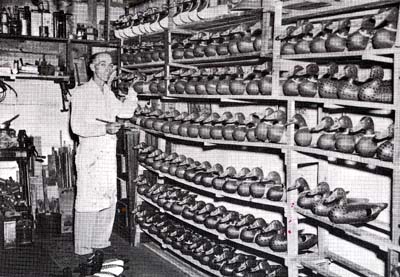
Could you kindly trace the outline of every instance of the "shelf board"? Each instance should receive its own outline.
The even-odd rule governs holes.
[[[388,103],[369,102],[365,101],[344,100],[340,99],[333,99],[314,97],[304,97],[298,96],[294,97],[288,96],[279,96],[275,98],[288,100],[291,99],[298,102],[317,103],[328,105],[349,106],[366,108],[377,109],[381,109],[392,110],[396,109],[396,106],[392,104]]]
[[[394,250],[400,253],[400,246],[393,244],[390,239],[379,236],[373,233],[349,224],[335,224],[330,221],[329,218],[315,215],[310,211],[303,209],[299,207],[295,207],[295,210],[302,215],[306,217],[314,220],[334,228],[340,230],[344,231],[346,235],[376,246],[380,248],[383,251]]]
[[[179,215],[174,214],[170,211],[166,211],[162,208],[161,208],[156,204],[146,197],[139,195],[139,198],[148,203],[159,209],[163,213],[169,214],[169,215],[198,229],[204,231],[217,237],[221,242],[226,240],[234,242],[239,245],[245,246],[250,249],[256,250],[279,258],[286,259],[288,254],[285,252],[276,252],[267,247],[261,247],[254,243],[248,243],[244,242],[239,239],[232,239],[228,238],[225,234],[220,233],[213,229],[207,229],[204,225],[195,223],[195,222],[186,219]]]
[[[172,62],[183,64],[186,64],[202,66],[221,66],[238,65],[239,63],[252,64],[258,63],[261,61],[272,58],[272,54],[268,54],[266,57],[261,57],[261,51],[255,51],[253,52],[236,54],[234,55],[229,55],[209,57],[205,57],[189,59],[183,59],[173,60]]]
[[[143,233],[144,233],[150,237],[158,243],[159,243],[162,249],[165,249],[173,253],[178,256],[178,257],[183,259],[187,262],[200,268],[208,273],[209,273],[215,276],[220,276],[221,273],[219,271],[211,269],[211,268],[201,264],[201,263],[190,256],[188,255],[184,255],[179,251],[175,249],[170,245],[165,243],[158,237],[157,236],[150,233],[145,229],[141,229]]]
[[[328,250],[322,258],[320,255],[314,253],[310,254],[306,254],[300,258],[300,263],[305,267],[310,269],[319,274],[323,276],[330,277],[340,277],[342,276],[333,272],[328,269],[330,263],[334,262],[347,268],[351,269],[356,272],[358,272],[364,276],[373,277],[384,277],[380,275],[347,259]]]
[[[61,43],[65,43],[69,40],[66,38],[58,38],[48,37],[30,36],[17,35],[5,34],[0,34],[0,39],[6,40],[4,39],[16,40],[20,40],[24,41],[26,40],[33,41],[37,41],[54,42],[58,43],[63,42]]]
[[[284,55],[280,55],[281,59],[286,60],[312,60],[321,59],[338,58],[361,57],[364,55],[388,55],[392,54],[399,53],[399,49],[395,48],[388,48],[386,49],[373,49],[361,51],[350,51],[338,52],[316,53],[302,54]]]
[[[159,94],[151,94],[145,93],[147,94],[137,94],[137,97],[140,98],[150,98],[154,99],[155,97],[155,99],[162,98],[163,96]]]
[[[45,80],[57,82],[62,82],[62,81],[66,82],[69,81],[70,76],[61,76],[47,75],[43,75],[29,74],[21,73],[19,74],[0,74],[0,78],[4,77],[12,80],[17,79],[22,79],[41,80]]]
[[[305,19],[322,17],[326,18],[327,16],[345,13],[376,8],[379,8],[385,5],[396,4],[400,2],[399,0],[354,0],[350,1],[328,1],[332,5],[308,10],[294,9],[292,13],[288,13],[283,15],[282,24],[288,24],[297,22],[298,20]],[[295,0],[296,1],[291,1],[283,2],[283,8],[285,12],[289,11],[284,7],[290,5],[294,2],[300,2]]]
[[[159,61],[157,62],[142,63],[134,64],[124,65],[123,68],[128,69],[136,69],[153,68],[161,68],[165,65],[165,61]]]
[[[394,164],[391,162],[383,161],[373,158],[367,158],[356,155],[343,153],[335,151],[325,150],[320,149],[311,147],[293,146],[293,150],[300,152],[314,154],[328,157],[333,158],[340,159],[357,162],[358,163],[368,164],[369,165],[381,167],[383,168],[394,169]]]
[[[286,207],[286,203],[282,201],[273,201],[263,198],[244,197],[236,194],[230,194],[225,192],[221,190],[217,190],[211,187],[206,187],[200,186],[186,180],[171,175],[167,173],[164,173],[154,169],[153,168],[143,164],[139,164],[144,168],[152,172],[156,173],[159,177],[163,177],[167,178],[176,182],[198,190],[203,191],[207,193],[212,193],[216,199],[227,198],[239,200],[244,202],[255,203],[262,205],[282,208],[285,209]]]
[[[128,38],[122,39],[122,44],[124,45],[128,44],[135,43],[140,39],[145,39],[151,41],[152,41],[163,39],[164,34],[169,31],[171,34],[178,35],[185,35],[183,36],[192,35],[194,31],[182,29],[178,27],[174,27],[170,29],[165,29],[160,31],[149,33]]]
[[[106,41],[102,40],[86,40],[76,39],[72,39],[68,41],[71,43],[80,44],[84,44],[97,47],[103,47],[116,48],[120,47],[120,46],[121,41],[119,39],[117,40]]]

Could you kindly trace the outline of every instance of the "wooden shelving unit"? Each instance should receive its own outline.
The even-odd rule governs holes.
[[[285,227],[291,232],[287,234],[288,244],[288,251],[282,255],[261,247],[255,247],[238,240],[230,240],[268,255],[274,255],[284,260],[287,267],[289,277],[297,277],[302,266],[317,274],[329,277],[343,276],[329,269],[330,261],[363,276],[383,277],[382,276],[348,259],[330,251],[327,242],[331,233],[350,240],[361,247],[366,245],[377,249],[387,257],[386,262],[385,276],[389,276],[391,268],[398,265],[400,248],[399,244],[400,234],[400,187],[400,173],[395,170],[400,167],[400,151],[397,146],[400,135],[400,99],[398,91],[400,86],[400,50],[396,47],[388,49],[372,49],[364,51],[352,51],[295,55],[280,55],[280,41],[273,40],[273,50],[221,57],[172,60],[171,45],[173,33],[172,29],[164,31],[165,61],[125,66],[134,69],[163,69],[167,88],[171,77],[170,71],[172,67],[191,68],[226,66],[241,64],[250,65],[272,60],[272,95],[192,95],[167,93],[153,98],[148,95],[139,95],[145,99],[150,98],[154,104],[168,110],[174,102],[207,102],[224,106],[228,104],[241,105],[261,105],[266,103],[285,107],[288,119],[296,115],[298,106],[304,107],[308,105],[317,110],[317,116],[319,120],[323,117],[325,109],[348,109],[350,113],[359,110],[381,112],[380,116],[393,117],[395,124],[395,145],[393,163],[371,158],[365,158],[358,155],[323,150],[318,148],[297,146],[294,141],[295,129],[293,125],[287,128],[287,143],[281,144],[254,142],[243,142],[182,137],[139,127],[146,137],[147,142],[162,139],[165,143],[166,152],[170,153],[173,144],[187,144],[201,148],[234,149],[240,148],[250,152],[260,149],[271,154],[278,153],[284,157],[285,179],[287,186],[293,184],[298,177],[298,168],[317,164],[316,177],[317,181],[322,181],[326,172],[330,165],[326,160],[331,161],[342,160],[362,166],[353,168],[355,174],[365,166],[372,168],[379,167],[388,172],[392,181],[390,211],[390,224],[382,224],[376,220],[360,227],[347,224],[334,224],[327,218],[317,216],[296,206],[298,192],[294,191],[286,192],[285,201],[275,202],[264,199],[247,198],[204,187],[153,169],[145,165],[141,165],[144,169],[153,173],[159,178],[166,178],[183,186],[209,195],[217,201],[222,198],[242,203],[245,207],[253,203],[262,206],[264,210],[279,208],[287,222]],[[333,61],[346,64],[350,61],[365,61],[380,62],[393,68],[393,103],[382,103],[319,98],[282,96],[281,63],[290,62],[322,62]],[[273,5],[265,7],[263,11],[238,13],[234,13],[209,21],[189,24],[179,28],[191,31],[214,31],[246,22],[267,21],[266,18],[274,17],[273,26],[263,27],[264,39],[268,28],[272,29],[275,37],[283,32],[284,24],[300,23],[301,20],[322,21],[324,17],[331,16],[339,19],[346,13],[345,19],[359,11],[374,10],[391,5],[400,5],[400,0],[386,0],[382,1],[370,0],[334,1],[330,0],[310,1],[304,4],[304,1],[290,0],[288,1],[273,1]],[[298,256],[298,239],[299,223],[307,222],[316,228],[319,240],[318,249],[312,248],[313,253]],[[216,232],[164,210],[175,218],[222,240],[227,239]],[[142,196],[142,200],[156,206],[151,200]],[[305,4],[311,6],[309,10],[300,8]],[[376,227],[369,231],[365,229],[371,226]]]

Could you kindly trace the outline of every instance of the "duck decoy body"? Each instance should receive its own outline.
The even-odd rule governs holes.
[[[347,49],[350,51],[358,51],[365,50],[369,42],[372,37],[372,35],[374,28],[375,23],[373,17],[371,16],[365,16],[362,20],[361,27],[357,31],[353,33],[348,36],[347,45]]]
[[[344,71],[346,78],[340,85],[338,89],[338,96],[340,99],[353,100],[358,100],[358,97],[360,89],[358,85],[355,82],[358,77],[358,70],[356,66],[352,64],[345,66]]]
[[[394,46],[396,38],[397,27],[398,21],[398,13],[399,11],[397,7],[393,7],[391,8],[386,8],[380,9],[374,17],[375,21],[375,28],[378,28],[374,34],[372,40],[372,44],[375,49],[390,48]]]
[[[380,102],[380,95],[385,88],[383,80],[384,76],[384,71],[382,67],[378,66],[373,66],[370,70],[370,78],[365,83],[360,86],[359,94],[358,95],[360,100],[365,101]],[[392,91],[389,92],[392,93]]]
[[[294,138],[296,145],[303,146],[308,146],[310,145],[312,140],[312,136],[308,127],[306,121],[302,115],[300,114],[295,114],[293,117],[287,124],[295,124],[297,130],[295,131]]]
[[[342,52],[346,49],[346,45],[349,31],[350,27],[350,21],[349,19],[345,19],[338,23],[339,24],[338,28],[335,32],[328,36],[325,46],[328,52]]]
[[[378,134],[376,137],[377,140],[389,139],[380,144],[376,151],[378,159],[385,161],[393,161],[393,157],[394,145],[392,140],[394,135],[394,125],[390,124],[388,128],[383,132]]]
[[[255,242],[260,246],[264,247],[269,246],[272,239],[272,238],[276,236],[278,232],[279,232],[284,228],[282,223],[278,220],[274,220],[268,224],[265,228],[263,228],[262,232],[255,237]]]
[[[382,210],[383,211],[389,205],[386,203],[354,203],[352,204],[342,205],[338,205],[331,209],[328,216],[331,221],[336,224],[359,224],[368,222],[376,219]]]
[[[328,66],[328,70],[326,74],[320,79],[318,81],[318,93],[320,97],[325,98],[329,98],[336,99],[338,96],[337,92],[338,92],[339,83],[337,79],[334,78],[334,74],[338,73],[338,65],[335,63],[330,63]]]
[[[301,96],[306,97],[313,97],[317,94],[318,90],[318,86],[317,77],[319,70],[319,68],[317,64],[308,64],[306,68],[306,77],[299,83],[298,88],[298,92]]]
[[[314,38],[310,44],[310,49],[312,53],[323,53],[327,52],[325,45],[326,41],[328,37],[332,32],[333,31],[329,28],[332,23],[332,21],[322,22],[322,30],[318,33],[316,34]]]
[[[302,66],[298,65],[296,65],[293,70],[293,72],[292,76],[287,79],[283,84],[282,86],[283,90],[283,94],[286,96],[298,96],[299,94],[299,92],[298,87],[301,82],[303,78],[303,76],[299,73],[304,69]]]

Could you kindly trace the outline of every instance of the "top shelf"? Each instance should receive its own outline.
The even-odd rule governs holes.
[[[296,23],[296,21],[303,19],[317,18],[321,18],[333,15],[376,8],[392,4],[396,4],[400,3],[400,0],[348,0],[340,1],[332,0],[310,1],[291,0],[283,2],[283,13],[282,23],[287,24]]]

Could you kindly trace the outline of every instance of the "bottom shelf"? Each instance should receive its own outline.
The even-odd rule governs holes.
[[[336,264],[344,267],[356,272],[362,276],[369,277],[384,277],[380,275],[345,258],[341,257],[341,256],[327,250],[326,257],[322,257],[316,254],[312,254],[306,255],[300,259],[300,263],[305,267],[310,269],[318,274],[322,275],[326,277],[342,277],[342,275],[339,275],[333,271],[329,270],[329,264],[332,262]]]
[[[203,265],[198,261],[189,256],[185,255],[182,255],[179,251],[175,250],[172,246],[169,245],[164,243],[161,239],[154,235],[149,233],[147,230],[141,229],[141,230],[158,243],[159,243],[162,249],[165,249],[173,253],[183,259],[187,262],[213,275],[214,276],[220,276],[221,274],[220,272],[212,269]]]

